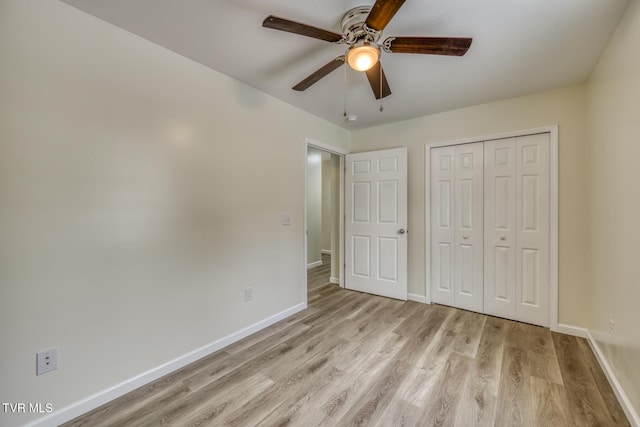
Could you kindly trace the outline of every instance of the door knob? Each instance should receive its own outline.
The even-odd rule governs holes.
[[[469,236],[467,235],[463,235],[463,239],[465,239],[465,240],[469,238]]]
[[[401,234],[405,234],[406,230],[405,232],[405,229],[402,229],[402,228],[398,230],[398,233]]]
[[[505,238],[507,237],[504,236],[500,237],[501,242],[502,241],[505,241],[507,239]]]

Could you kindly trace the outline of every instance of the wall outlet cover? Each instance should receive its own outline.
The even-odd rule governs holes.
[[[36,353],[36,375],[41,375],[45,373],[49,372],[58,368],[58,349],[59,348],[56,347],[45,350]]]

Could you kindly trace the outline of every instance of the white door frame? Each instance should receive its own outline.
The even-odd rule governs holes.
[[[431,259],[430,254],[431,240],[430,223],[431,223],[429,202],[431,197],[431,148],[438,147],[464,144],[506,138],[520,137],[534,134],[549,133],[550,137],[550,278],[550,329],[558,332],[558,206],[559,183],[558,178],[558,124],[544,127],[528,129],[457,140],[425,144],[425,265],[425,287],[426,303],[431,303]]]
[[[304,197],[304,213],[303,244],[304,251],[303,266],[303,299],[306,304],[307,296],[307,241],[308,237],[306,232],[307,228],[307,159],[309,146],[339,156],[339,217],[339,240],[338,244],[340,249],[339,258],[339,274],[338,283],[341,288],[344,288],[344,159],[348,151],[307,137],[305,140],[304,159],[305,174]]]

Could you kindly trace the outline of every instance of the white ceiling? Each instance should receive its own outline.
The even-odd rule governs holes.
[[[473,37],[473,42],[467,54],[461,57],[383,53],[382,63],[393,94],[384,99],[384,112],[379,112],[380,102],[375,99],[365,75],[348,69],[346,99],[348,113],[359,116],[355,123],[346,123],[343,118],[345,95],[343,66],[303,92],[292,91],[291,87],[332,59],[344,53],[344,46],[261,27],[263,19],[270,14],[341,33],[340,22],[344,13],[355,6],[373,4],[373,0],[62,0],[73,6],[243,82],[322,118],[348,129],[362,128],[541,91],[587,80],[629,0],[408,0],[385,29],[382,37],[411,35],[457,37]]]

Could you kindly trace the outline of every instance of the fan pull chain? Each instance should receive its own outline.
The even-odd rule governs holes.
[[[383,91],[382,89],[383,85],[382,81],[383,77],[383,74],[382,67],[380,59],[378,64],[379,66],[380,93],[379,91],[380,97],[380,106],[379,111],[382,112],[383,112],[384,109],[383,104]]]
[[[344,70],[344,111],[343,116],[346,120],[347,114],[347,67],[345,63]]]

